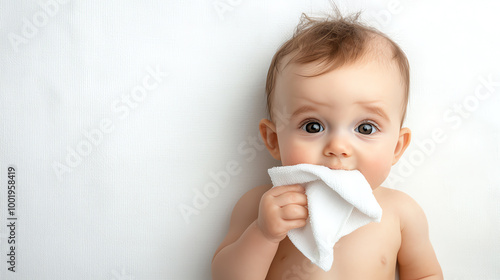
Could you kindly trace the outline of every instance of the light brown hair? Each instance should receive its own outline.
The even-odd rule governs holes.
[[[288,63],[306,64],[317,61],[321,65],[319,73],[312,76],[318,76],[348,64],[353,63],[367,55],[372,48],[371,43],[377,39],[382,39],[392,53],[390,64],[394,61],[400,71],[404,90],[404,95],[402,107],[403,112],[401,126],[404,122],[409,95],[409,87],[410,83],[408,59],[399,46],[386,35],[381,32],[358,21],[360,12],[344,18],[335,6],[336,15],[333,19],[328,17],[318,19],[302,14],[301,19],[292,37],[281,46],[275,54],[271,62],[268,72],[266,84],[267,104],[267,111],[272,121],[272,99],[274,88],[284,57],[293,53]]]

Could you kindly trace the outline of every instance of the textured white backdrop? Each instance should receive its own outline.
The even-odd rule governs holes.
[[[11,1],[1,0],[0,16],[0,279],[169,279],[188,280],[210,279],[210,264],[214,252],[226,233],[232,208],[241,195],[254,186],[269,182],[266,169],[276,164],[258,141],[257,121],[265,115],[264,83],[270,59],[279,45],[290,36],[302,12],[315,13],[329,9],[328,1],[209,0],[205,1]],[[439,1],[382,0],[338,2],[343,11],[364,10],[363,18],[391,36],[407,52],[411,66],[411,98],[406,125],[413,130],[413,142],[401,162],[395,166],[385,185],[407,192],[417,200],[427,213],[432,241],[447,280],[500,279],[500,127],[499,123],[500,89],[500,3],[495,1]],[[15,245],[15,273],[9,271],[10,237],[8,205],[8,166],[16,168]]]

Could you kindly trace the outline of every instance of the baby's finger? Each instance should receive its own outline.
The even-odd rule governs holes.
[[[284,193],[292,191],[293,192],[305,192],[305,188],[299,184],[296,184],[292,185],[286,185],[275,187],[269,190],[269,194],[271,194],[274,196],[278,196]]]
[[[303,227],[306,225],[307,221],[306,219],[298,219],[294,220],[286,220],[289,231],[291,229]]]
[[[307,197],[305,193],[299,192],[286,192],[274,198],[275,202],[274,203],[279,206],[282,207],[288,205],[295,205],[306,206],[307,204]]]
[[[281,208],[281,215],[282,219],[286,220],[307,219],[308,215],[308,209],[303,206],[297,205],[288,205],[286,206]]]

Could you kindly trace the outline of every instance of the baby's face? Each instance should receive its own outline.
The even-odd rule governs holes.
[[[400,130],[404,89],[401,80],[401,76],[396,66],[374,60],[367,60],[343,67],[316,77],[303,77],[299,75],[313,75],[317,69],[313,64],[300,65],[291,63],[279,75],[275,89],[273,103],[273,117],[276,128],[279,150],[279,158],[284,166],[305,163],[327,166],[332,169],[359,170],[365,177],[373,189],[379,186],[389,174],[391,167],[401,157],[396,151],[403,145],[403,153],[407,144],[401,144],[400,132],[406,131],[409,144],[409,129]]]

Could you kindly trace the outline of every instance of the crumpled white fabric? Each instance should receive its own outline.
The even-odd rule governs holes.
[[[332,267],[334,254],[333,247],[340,238],[371,222],[381,222],[382,209],[373,195],[371,187],[362,174],[357,170],[333,170],[324,166],[308,164],[297,164],[299,165],[274,167],[268,170],[274,187],[283,185],[300,184],[305,187],[308,204],[309,215],[306,226],[290,230],[288,236],[292,243],[312,262],[325,271],[329,271]]]

